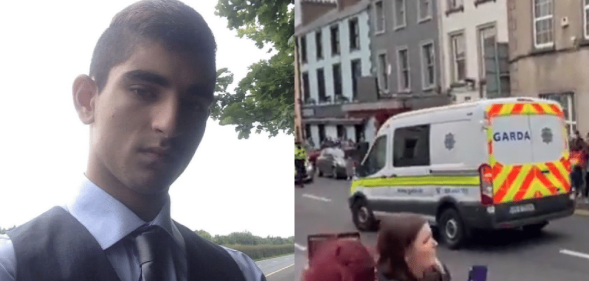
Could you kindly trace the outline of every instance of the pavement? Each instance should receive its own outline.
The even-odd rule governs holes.
[[[448,267],[454,280],[467,280],[468,269],[473,265],[486,265],[489,269],[487,281],[551,281],[555,280],[586,281],[589,275],[589,210],[580,207],[573,216],[551,222],[540,236],[529,236],[518,230],[507,230],[483,234],[475,239],[467,248],[455,251],[451,251],[442,245],[438,246],[438,256]],[[294,280],[301,280],[302,273],[307,263],[306,240],[308,234],[327,233],[356,232],[347,203],[350,181],[316,178],[315,182],[302,188],[295,189],[295,255]],[[363,232],[360,237],[364,245],[373,252],[376,241],[376,233]]]
[[[258,261],[256,263],[262,271],[266,277],[268,281],[293,281],[295,277],[294,264],[294,254],[289,255],[275,258]]]

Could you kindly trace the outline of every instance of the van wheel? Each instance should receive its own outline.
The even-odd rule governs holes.
[[[372,211],[369,207],[366,200],[362,199],[357,199],[352,206],[352,211],[353,221],[356,227],[361,231],[377,231],[377,223],[375,219]]]
[[[453,208],[449,208],[444,210],[439,218],[438,227],[441,236],[448,248],[454,250],[459,249],[464,243],[467,237],[465,228],[464,224],[457,211]]]
[[[548,222],[547,221],[543,222],[534,224],[528,225],[523,226],[522,228],[524,232],[529,234],[536,235],[540,234],[542,232],[543,228],[547,226],[548,224]]]

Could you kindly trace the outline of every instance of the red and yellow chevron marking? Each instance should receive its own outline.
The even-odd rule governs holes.
[[[535,115],[544,114],[551,115],[564,116],[562,111],[557,105],[546,103],[514,103],[510,104],[493,104],[487,107],[487,119],[489,120],[494,117],[508,115]]]
[[[493,169],[494,201],[496,204],[510,202],[515,202],[528,199],[548,196],[566,193],[570,191],[570,181],[567,173],[563,166],[552,163],[530,164],[509,166],[505,167],[498,163]],[[543,171],[549,171],[544,174]]]
[[[540,163],[533,163],[521,165],[512,165],[505,166],[496,160],[493,153],[493,141],[492,137],[493,133],[491,127],[487,131],[487,146],[489,157],[489,163],[493,169],[493,178],[494,200],[495,204],[510,202],[514,202],[534,198],[539,198],[547,196],[566,193],[570,191],[571,184],[569,175],[571,171],[570,157],[566,139],[562,157],[558,160],[554,162]],[[544,114],[555,115],[563,117],[563,112],[558,106],[546,103],[516,103],[512,104],[496,104],[490,105],[487,109],[487,118],[490,123],[493,117],[511,115],[529,115]],[[563,122],[563,136],[566,136],[566,129]]]

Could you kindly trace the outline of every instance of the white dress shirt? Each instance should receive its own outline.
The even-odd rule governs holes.
[[[187,281],[188,270],[187,265],[187,256],[184,239],[170,217],[170,199],[168,195],[165,204],[154,220],[150,222],[145,222],[123,204],[90,181],[84,176],[83,182],[72,200],[61,207],[78,220],[91,234],[105,252],[107,257],[121,281],[135,281],[140,279],[140,266],[135,247],[131,239],[125,239],[128,235],[137,229],[149,225],[156,225],[164,229],[170,236],[173,246],[170,251],[171,257],[167,262],[165,275],[167,280]],[[0,235],[0,281],[16,281],[16,258],[14,248],[10,239],[7,235]],[[235,261],[243,273],[246,281],[258,281],[265,280],[263,273],[251,258],[241,252],[223,247]]]

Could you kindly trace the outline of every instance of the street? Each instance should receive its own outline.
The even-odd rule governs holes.
[[[270,259],[258,261],[256,263],[260,268],[266,277],[268,281],[290,281],[294,280],[295,276],[294,265],[294,255],[289,255]]]
[[[448,250],[443,244],[438,247],[438,255],[441,261],[447,265],[452,275],[452,280],[467,280],[468,271],[471,265],[485,265],[489,267],[488,281],[523,281],[554,280],[583,281],[588,279],[589,273],[589,219],[586,212],[579,212],[571,217],[551,222],[540,237],[526,237],[522,231],[514,230],[495,232],[478,236],[468,248],[455,251]],[[295,191],[295,280],[301,280],[302,273],[307,262],[306,240],[308,234],[350,232],[356,232],[347,203],[350,181],[319,178],[315,177],[315,182]],[[376,233],[361,233],[362,241],[372,252],[376,243]]]

